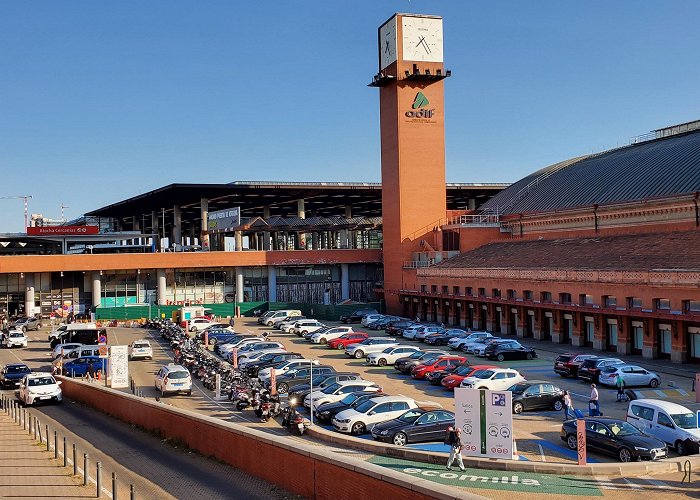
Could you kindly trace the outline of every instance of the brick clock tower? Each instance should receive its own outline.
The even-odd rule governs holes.
[[[388,310],[397,313],[401,312],[397,291],[415,285],[415,272],[407,271],[404,278],[404,262],[413,260],[413,253],[421,250],[420,243],[446,215],[445,146],[444,141],[444,78],[450,76],[443,63],[443,25],[441,17],[411,14],[395,14],[378,29],[379,71],[369,85],[380,89],[380,110],[384,281],[385,296]],[[435,245],[430,235],[430,244]]]

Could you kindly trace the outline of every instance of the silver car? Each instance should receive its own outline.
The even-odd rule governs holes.
[[[656,373],[645,369],[639,366],[622,364],[608,367],[603,369],[599,376],[599,382],[604,385],[616,387],[617,376],[621,374],[625,387],[634,386],[647,386],[653,388],[659,387],[661,377]]]

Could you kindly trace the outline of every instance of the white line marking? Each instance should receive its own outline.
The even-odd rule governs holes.
[[[545,455],[543,451],[542,445],[538,443],[539,451],[540,451],[541,459],[543,462],[547,462],[546,461]]]
[[[599,488],[607,490],[617,490],[619,489],[615,484],[611,482],[607,476],[595,476],[595,479],[597,483]]]
[[[665,489],[671,489],[671,486],[662,481],[654,479],[650,476],[646,475],[648,476],[640,476],[640,480],[641,479],[645,481],[658,488]]]
[[[628,479],[623,477],[622,479],[629,485],[631,489],[642,489],[642,486],[638,484],[632,482]]]

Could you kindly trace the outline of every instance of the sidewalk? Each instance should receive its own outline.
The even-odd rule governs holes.
[[[2,411],[0,417],[0,498],[68,498],[95,497],[95,486],[82,487],[81,477],[72,477],[72,467],[62,468],[62,459],[54,460],[54,452],[46,452],[46,447],[38,445],[30,435],[9,416]]]

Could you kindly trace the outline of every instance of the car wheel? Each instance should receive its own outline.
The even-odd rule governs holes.
[[[621,462],[625,462],[626,463],[631,461],[632,459],[632,454],[630,450],[626,448],[621,448],[618,453],[619,458]]]
[[[382,367],[387,365],[387,363],[386,359],[382,358],[381,357],[378,361],[378,366],[380,366]]]
[[[679,440],[678,442],[677,440],[674,447],[677,454],[681,456],[685,455],[686,451],[685,443],[684,442]]]
[[[189,396],[193,395],[192,394],[192,390],[190,390],[185,393]]]
[[[526,359],[528,360],[532,360],[534,358],[533,354],[528,352],[526,355]]]
[[[358,349],[359,350],[355,351],[354,357],[357,359],[360,359],[364,357],[364,353],[363,351]]]
[[[302,336],[303,335],[304,335],[308,333],[309,332],[305,330],[300,332]]]
[[[505,358],[503,354],[499,354],[498,353],[497,360],[501,362],[504,361]]]
[[[361,422],[354,423],[351,429],[351,433],[354,435],[361,435],[365,433],[366,429],[366,428],[365,424]]]
[[[405,446],[407,443],[407,438],[406,434],[402,432],[398,432],[398,433],[394,435],[392,440],[394,445],[399,446]]]
[[[338,350],[345,350],[345,346],[342,344],[338,344],[337,347]]]
[[[325,338],[321,338],[319,341],[319,343],[323,344],[327,344],[327,339]]]
[[[573,434],[569,434],[566,439],[566,441],[568,448],[572,450],[576,450],[577,448],[577,439],[575,435]]]
[[[280,393],[287,393],[289,389],[289,385],[283,382],[277,385],[277,392]]]
[[[25,326],[22,327],[22,332],[25,333],[27,332],[27,327]]]
[[[213,339],[209,339],[209,344],[213,346],[216,346],[217,342],[218,342],[216,338],[211,338]]]
[[[513,404],[513,413],[516,414],[521,414],[524,409],[523,405],[521,402],[517,402]]]
[[[563,408],[563,402],[560,400],[558,400],[554,402],[553,409],[557,411],[561,411]]]
[[[649,385],[651,388],[655,388],[659,386],[659,381],[656,379],[652,379],[649,384]]]

